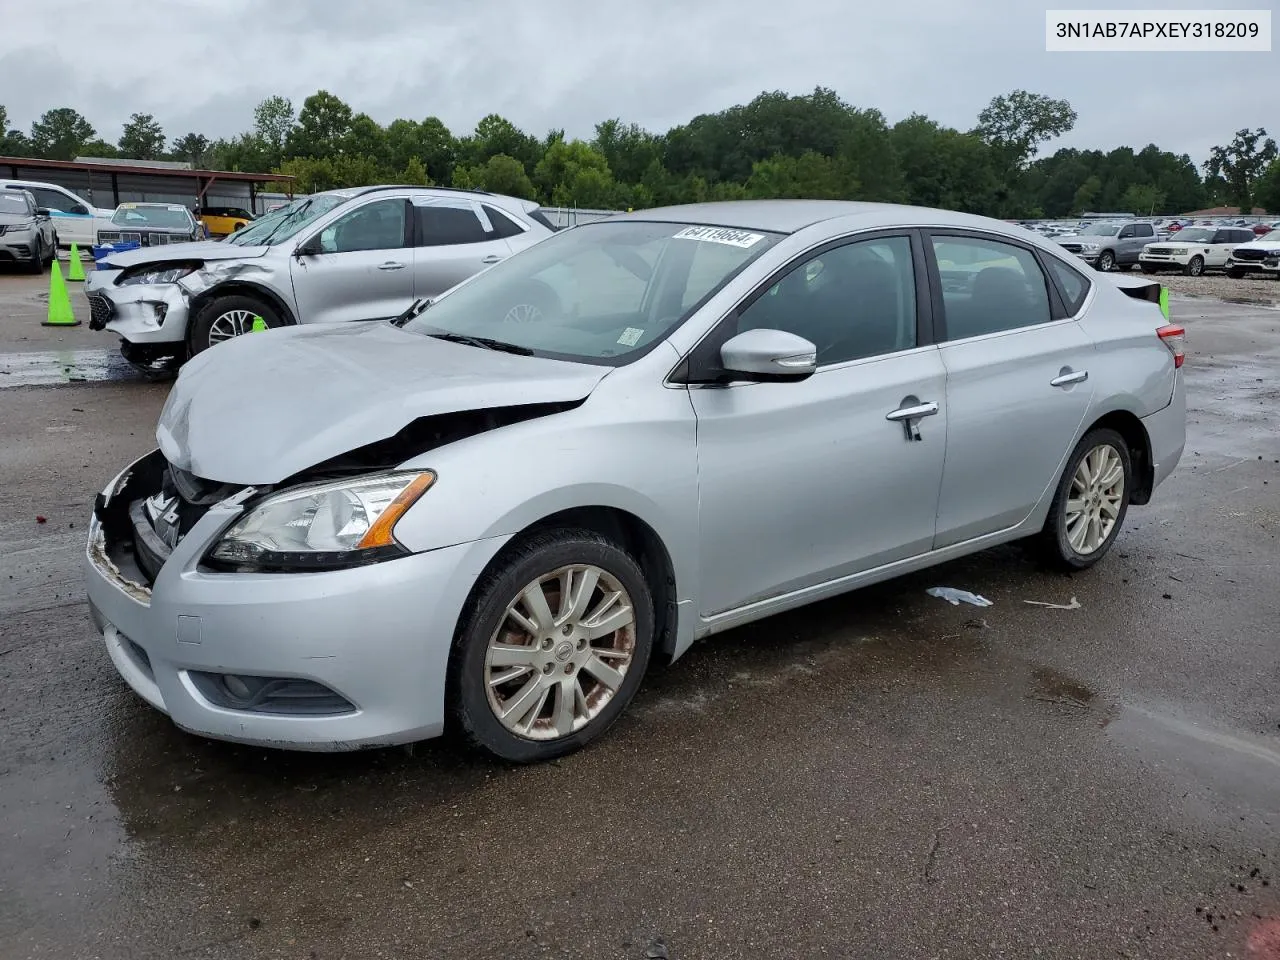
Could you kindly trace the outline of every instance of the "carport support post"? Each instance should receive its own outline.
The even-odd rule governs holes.
[[[256,183],[250,180],[249,185],[249,197],[250,201],[249,208],[249,212],[257,216],[256,201]]]

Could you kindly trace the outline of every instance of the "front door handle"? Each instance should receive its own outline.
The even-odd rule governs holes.
[[[405,265],[404,263],[393,261],[387,261],[378,266],[378,270],[391,271],[404,269]]]
[[[482,259],[482,264],[495,264],[502,261],[505,258],[499,255],[490,255]]]
[[[908,406],[901,407],[885,415],[886,419],[892,421],[907,421],[938,414],[939,410],[938,404],[934,402],[926,402]]]
[[[1068,368],[1064,368],[1060,375],[1054,378],[1050,381],[1050,385],[1056,387],[1062,387],[1086,381],[1088,378],[1088,371],[1084,370],[1078,371],[1072,371]]]

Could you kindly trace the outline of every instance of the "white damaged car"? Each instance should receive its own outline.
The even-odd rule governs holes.
[[[119,334],[124,358],[141,366],[174,366],[213,345],[252,330],[259,319],[268,328],[304,323],[387,319],[398,315],[416,300],[432,298],[491,265],[553,234],[554,229],[535,203],[499,195],[434,187],[382,187],[333,190],[302,198],[222,240],[147,247],[107,256],[88,277],[84,288],[91,308],[90,328]]]

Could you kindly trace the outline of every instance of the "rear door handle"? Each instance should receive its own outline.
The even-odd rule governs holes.
[[[405,265],[404,263],[392,261],[387,261],[378,266],[378,270],[390,271],[404,269]]]
[[[918,404],[899,408],[886,414],[886,419],[894,422],[912,420],[938,414],[939,410],[938,404],[934,402],[924,402]]]
[[[482,259],[482,264],[495,264],[506,258],[499,255],[490,255]]]
[[[1088,371],[1071,371],[1067,370],[1050,381],[1050,385],[1056,387],[1061,387],[1086,381],[1088,378]]]

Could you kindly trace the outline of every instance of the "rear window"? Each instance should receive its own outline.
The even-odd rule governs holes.
[[[1068,315],[1073,315],[1078,312],[1088,294],[1090,281],[1074,268],[1051,256],[1045,256],[1050,277],[1066,307]]]
[[[560,229],[549,220],[541,210],[536,209],[525,214],[530,219],[551,230],[555,231]]]
[[[518,235],[523,232],[522,228],[501,212],[488,205],[483,205],[483,209],[492,226],[491,237],[501,239]]]

